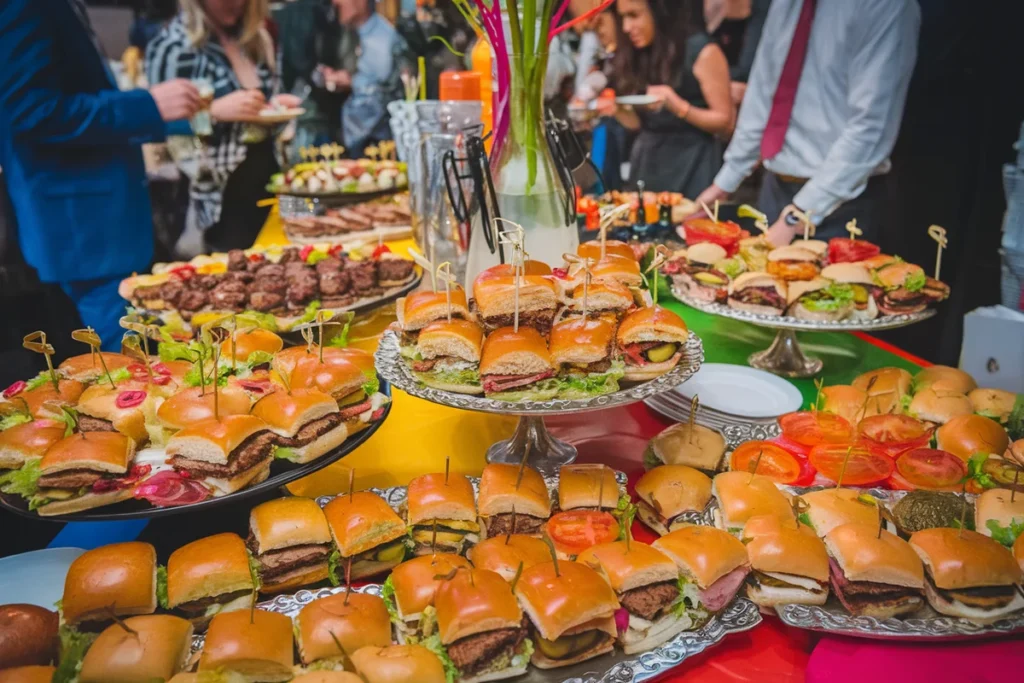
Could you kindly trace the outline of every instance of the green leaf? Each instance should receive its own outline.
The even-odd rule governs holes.
[[[370,397],[377,393],[378,393],[380,387],[378,378],[375,376],[370,378],[363,384],[362,388],[368,397]]]
[[[810,519],[809,514],[805,512],[798,515],[798,521],[803,524],[814,530],[814,526]]]
[[[272,449],[272,457],[275,459],[279,459],[294,462],[298,456],[294,448],[282,447],[278,445],[274,445]]]
[[[657,455],[652,446],[648,446],[643,455],[643,465],[646,470],[650,470],[662,465],[663,461]]]
[[[905,413],[909,415],[910,413],[910,405],[913,399],[912,395],[905,394],[900,397],[900,404],[901,412]]]
[[[247,310],[237,316],[238,323],[245,321],[252,323],[264,329],[276,332],[278,328],[276,317],[271,314],[253,310]]]
[[[812,311],[835,311],[851,303],[854,298],[854,290],[849,284],[841,283],[832,283],[827,287],[812,293],[802,299],[804,307]]]
[[[326,344],[328,347],[345,348],[349,345],[349,336],[351,324],[355,317],[354,313],[348,312],[344,314],[345,320],[341,331],[333,335]],[[337,316],[334,320],[338,320]]]
[[[43,371],[27,381],[25,391],[30,391],[39,387],[52,380],[48,371]]]
[[[624,363],[620,360],[615,360],[609,370],[605,373],[582,375],[568,375],[558,379],[560,387],[559,393],[560,397],[585,397],[602,395],[618,391],[619,387],[618,381],[624,375]]]
[[[54,419],[64,424],[65,425],[64,438],[71,436],[77,426],[78,418],[78,414],[76,409],[66,406],[62,406],[59,414]]]
[[[159,606],[163,609],[169,609],[168,603],[167,584],[167,571],[166,567],[161,565],[157,567],[157,580],[156,593]]]
[[[28,499],[32,498],[38,491],[38,480],[41,476],[40,463],[41,458],[31,458],[26,460],[20,469],[9,471],[0,476],[0,491],[10,494],[15,494]]]
[[[30,497],[29,500],[28,508],[30,511],[34,511],[50,502],[50,499],[44,496],[36,494]]]
[[[1018,394],[1008,420],[1006,427],[1011,442],[1024,438],[1024,394]]]
[[[329,254],[325,252],[313,249],[307,257],[306,261],[307,265],[311,265],[312,266],[328,258],[329,258]]]
[[[399,615],[395,598],[395,591],[392,579],[392,575],[389,575],[382,586],[381,591],[381,595],[390,617],[391,622],[397,625],[403,623]]]
[[[974,480],[985,489],[996,488],[996,483],[989,474],[984,472],[984,464],[988,458],[988,454],[984,453],[975,453],[970,458],[968,462],[968,471],[967,480]]]
[[[161,361],[166,362],[177,360],[183,360],[194,363],[197,357],[197,352],[194,342],[190,343],[186,343],[170,341],[166,341],[160,344],[158,351],[158,355]]]
[[[87,651],[97,636],[96,634],[81,633],[66,625],[62,625],[59,630],[60,646],[59,664],[52,679],[54,683],[71,683],[77,680],[78,674],[81,668],[82,661]]]
[[[336,548],[330,555],[328,559],[329,575],[330,583],[334,586],[340,586],[344,576],[343,572],[339,572],[340,568],[341,560],[340,550],[339,552]]]
[[[478,386],[481,382],[478,369],[468,369],[464,370],[456,370],[440,372],[420,373],[413,374],[428,376],[435,381],[450,384],[461,384]]]
[[[248,553],[247,552],[250,574],[253,584],[254,590],[258,590],[262,585],[260,575],[260,563],[255,557]]]
[[[986,522],[987,529],[991,532],[992,538],[1008,548],[1012,548],[1018,538],[1024,531],[1024,519],[1019,521],[1011,520],[1009,527],[1002,527],[995,519],[991,519]]]
[[[321,308],[321,302],[318,300],[314,300],[308,304],[303,314],[293,325],[293,327],[311,322],[316,318],[317,311]]]
[[[715,268],[728,276],[729,278],[734,279],[747,270],[746,265],[744,261],[738,257],[734,257],[724,259],[714,264]]]
[[[197,364],[190,369],[184,376],[184,381],[187,386],[193,387],[200,386],[201,382],[201,365]],[[229,377],[233,374],[229,364],[225,363],[220,365],[217,369],[217,378],[218,386],[222,387],[227,385]],[[205,377],[205,382],[206,386],[211,386],[211,377]]]
[[[906,278],[903,284],[904,288],[912,292],[922,290],[926,283],[926,275],[922,272],[915,272]]]
[[[251,353],[245,361],[246,365],[252,368],[262,365],[272,363],[274,355],[264,350],[258,350]]]
[[[95,383],[98,384],[108,384],[112,381],[115,384],[131,379],[132,373],[125,367],[118,368],[108,373],[105,373],[98,377]]]
[[[26,413],[17,412],[0,419],[0,431],[2,431],[21,424],[27,423],[32,421],[32,416]]]
[[[460,676],[458,669],[450,658],[442,642],[439,634],[435,634],[430,637],[423,640],[420,644],[425,647],[437,656],[441,661],[445,671],[446,679],[446,683],[454,683]]]

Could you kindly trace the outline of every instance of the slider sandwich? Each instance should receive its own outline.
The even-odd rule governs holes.
[[[556,370],[545,339],[536,329],[524,325],[521,319],[519,330],[515,331],[513,327],[505,327],[495,330],[488,335],[484,343],[480,365],[480,372],[483,389],[488,398],[509,401],[545,401],[553,398],[559,393],[560,383],[555,378]]]
[[[344,567],[351,563],[350,577],[353,581],[390,570],[404,560],[406,553],[406,524],[381,497],[369,492],[355,492],[338,496],[325,506],[324,511],[333,537],[340,554],[339,564]]]
[[[1006,547],[1012,547],[1017,538],[1024,534],[1024,495],[1014,495],[1012,491],[1007,489],[989,489],[982,492],[975,502],[975,529],[980,533],[995,539]]]
[[[897,260],[874,270],[873,277],[876,283],[882,289],[876,290],[877,305],[882,313],[888,315],[910,314],[923,311],[930,303],[938,303],[949,296],[949,286],[927,276],[921,266]]]
[[[245,611],[219,614],[213,618],[206,636],[198,666],[198,673],[226,671],[239,673],[244,676],[246,681],[264,683],[290,681],[293,677],[294,656],[293,651],[293,628],[291,619],[285,615],[261,610]]]
[[[181,430],[170,439],[166,448],[167,461],[178,471],[186,473],[187,477],[201,482],[213,491],[214,496],[225,495],[267,480],[274,457],[276,436],[264,421],[252,415],[230,415],[194,424]]]
[[[187,620],[171,615],[148,615],[128,618],[119,623],[108,626],[97,638],[85,654],[77,679],[78,683],[116,683],[134,681],[167,681],[186,668],[192,644],[193,627]]]
[[[112,373],[135,363],[132,358],[122,353],[104,352],[93,352],[67,358],[57,368],[59,375],[64,378],[87,384],[96,382],[108,372]]]
[[[812,251],[801,247],[798,242],[790,245],[776,248],[769,252],[767,259],[767,274],[785,281],[810,280],[818,276],[820,271],[819,256]]]
[[[788,604],[823,605],[828,598],[829,584],[829,557],[823,542],[808,526],[792,522],[782,522],[777,516],[752,517],[744,527],[743,539],[751,565],[751,572],[747,579],[746,596],[763,609]]]
[[[590,268],[593,282],[614,281],[628,288],[637,289],[642,286],[643,280],[641,276],[640,265],[636,259],[609,253]],[[569,268],[568,277],[570,282],[577,287],[582,285],[585,274],[580,264],[574,264]]]
[[[861,374],[853,380],[852,386],[868,394],[867,410],[865,416],[895,412],[900,412],[903,397],[911,393],[912,377],[909,372],[901,368],[888,367],[874,370]]]
[[[726,439],[720,431],[709,428],[695,422],[687,424],[681,423],[673,425],[655,436],[649,443],[642,460],[646,469],[652,469],[663,464],[676,465],[687,465],[711,476],[720,468],[726,449]]]
[[[612,255],[628,259],[637,260],[636,255],[633,249],[628,243],[617,240],[611,240],[605,239],[605,255]],[[601,244],[600,240],[590,240],[580,244],[577,249],[577,255],[583,258],[588,258],[597,261],[601,259]]]
[[[513,327],[516,308],[516,276],[494,277],[485,272],[478,276],[473,287],[474,300],[478,319],[488,333],[503,328]],[[558,288],[549,276],[528,274],[519,278],[518,297],[519,325],[535,329],[543,335],[548,335],[559,307]]]
[[[992,623],[1024,609],[1024,598],[1017,589],[1024,576],[1011,551],[996,541],[974,531],[945,528],[933,528],[915,532],[909,542],[925,566],[925,595],[930,605],[939,613],[967,619],[976,624]]]
[[[30,499],[29,506],[43,516],[69,514],[119,502],[131,498],[133,485],[139,479],[131,471],[135,453],[135,442],[118,432],[99,432],[87,434],[83,432],[64,438],[48,449],[39,463],[40,476],[37,482],[38,490]]]
[[[575,287],[567,298],[566,306],[568,313],[582,315],[584,306],[584,298],[586,298],[587,309],[588,315],[595,315],[599,317],[609,315],[620,318],[636,307],[634,295],[627,287],[614,280],[592,281],[586,288],[586,297],[584,297],[584,288],[582,284]]]
[[[968,396],[975,413],[991,419],[1004,425],[1008,422],[1017,399],[1017,394],[1012,392],[993,388],[978,388],[969,392]]]
[[[534,649],[528,635],[527,621],[512,589],[500,575],[486,570],[465,569],[456,571],[453,577],[442,582],[437,590],[435,601],[438,633],[424,642],[425,646],[437,653],[454,671],[458,680],[468,683],[497,680],[514,677],[525,673]]]
[[[712,480],[701,472],[691,467],[683,465],[662,465],[647,472],[637,481],[635,489],[638,499],[637,514],[646,525],[660,535],[664,535],[692,522],[693,516],[702,514],[711,498]]]
[[[811,280],[791,282],[788,287],[787,296],[787,315],[803,320],[823,322],[833,322],[843,320],[850,316],[854,309],[854,290],[848,285],[829,281],[819,276]]]
[[[820,537],[824,537],[837,527],[849,523],[857,523],[877,527],[879,523],[879,513],[878,500],[855,489],[837,488],[827,488],[803,494],[799,497],[808,508],[799,515],[799,521],[804,525],[808,526]]]
[[[294,389],[313,389],[330,395],[337,403],[349,436],[368,427],[371,422],[380,418],[389,399],[379,391],[379,381],[374,371],[372,356],[362,353],[349,356],[339,356],[329,357],[325,350],[324,363],[316,355],[301,359],[296,365],[290,377],[290,386]]]
[[[445,291],[419,291],[396,301],[396,312],[402,332],[401,348],[404,355],[413,353],[419,336],[422,330],[433,323],[448,320],[448,296]],[[473,319],[467,305],[466,293],[461,287],[453,286],[451,290],[451,311],[453,321],[471,322]]]
[[[147,424],[150,440],[154,446],[165,446],[170,438],[180,430],[200,422],[207,421],[215,417],[213,387],[186,387],[161,402],[156,411],[156,421]],[[218,387],[216,415],[223,417],[231,415],[247,415],[250,411],[252,402],[248,394],[238,387],[230,384],[224,387]]]
[[[73,561],[66,576],[61,604],[63,623],[79,631],[93,633],[98,632],[113,624],[118,617],[152,614],[158,606],[159,582],[155,548],[148,543],[128,542],[107,545],[85,552]]]
[[[16,683],[20,683],[21,679],[14,678],[4,679],[2,674],[7,670],[25,667],[42,667],[56,661],[60,644],[59,633],[59,615],[55,612],[36,605],[16,603],[0,606],[0,682],[12,680]]]
[[[615,340],[616,326],[613,318],[594,319],[578,317],[564,320],[554,325],[551,332],[550,355],[552,363],[558,368],[559,398],[570,399],[588,398],[618,391],[619,387],[618,380],[623,376],[624,365],[615,352]]]
[[[603,465],[586,464],[562,465],[559,473],[558,506],[560,511],[579,510],[613,511],[624,508],[629,502],[629,495],[620,490],[614,470]]]
[[[466,555],[474,568],[497,572],[508,582],[514,580],[520,564],[526,569],[550,560],[550,552],[546,543],[539,538],[518,534],[495,536],[482,541],[469,549]]]
[[[767,273],[761,272],[748,272],[740,275],[729,284],[728,307],[760,315],[782,315],[787,305],[787,294],[786,283]]]
[[[463,557],[448,553],[437,553],[413,558],[396,566],[382,586],[382,596],[387,610],[395,627],[398,643],[418,642],[436,632],[436,614],[434,608],[435,594],[442,581],[456,569],[470,569],[470,563]]]
[[[873,409],[868,411],[868,394],[862,390],[849,385],[834,385],[821,388],[820,393],[820,402],[818,406],[819,410],[837,415],[845,419],[852,425],[856,425],[863,417],[874,414]]]
[[[728,295],[728,288],[731,278],[727,273],[716,268],[715,264],[727,258],[727,251],[719,245],[709,242],[704,242],[692,246],[686,250],[684,259],[674,260],[665,266],[665,272],[671,275],[675,283],[689,296],[699,301],[725,303]]]
[[[42,374],[38,377],[46,379],[37,386],[22,391],[11,398],[11,402],[23,408],[35,419],[52,418],[60,418],[63,414],[60,406],[74,407],[87,386],[83,382],[69,379],[58,379],[58,388],[53,387],[48,374]]]
[[[412,480],[407,489],[406,517],[414,555],[427,555],[438,551],[460,555],[479,540],[479,526],[472,485],[464,475],[439,473],[423,475]]]
[[[924,574],[921,561],[913,548],[905,541],[887,531],[879,531],[878,527],[854,522],[834,528],[823,538],[830,555],[830,581],[833,592],[847,610],[854,616],[867,616],[883,619],[909,614],[920,608],[924,603],[921,594],[924,584]]]
[[[666,642],[682,631],[688,630],[701,626],[693,617],[692,612],[681,587],[680,574],[675,562],[665,554],[649,545],[634,541],[618,541],[595,546],[582,552],[576,561],[594,569],[604,577],[616,594],[619,602],[628,614],[628,627],[619,633],[618,641],[626,654],[634,654],[652,649]]]
[[[157,397],[154,390],[160,388],[143,382],[127,381],[113,387],[106,382],[89,386],[80,396],[76,409],[78,413],[78,430],[82,432],[118,432],[130,438],[139,448],[149,440],[149,432],[147,428],[147,418],[151,418],[155,414]]]
[[[38,461],[49,448],[64,438],[65,426],[62,422],[45,419],[21,423],[0,432],[0,470],[18,470],[30,461]]]
[[[51,683],[56,673],[56,667],[45,665],[29,665],[0,670],[0,683]]]
[[[970,416],[974,414],[974,407],[968,397],[961,393],[941,387],[928,387],[916,390],[912,399],[906,408],[906,413],[910,416],[923,421],[938,425],[944,424],[959,416]]]
[[[295,634],[297,648],[302,665],[309,667],[338,669],[351,669],[351,656],[361,648],[370,646],[385,647],[391,644],[391,623],[383,599],[374,595],[351,592],[342,592],[315,600],[302,608],[295,620]]]
[[[713,516],[715,526],[734,534],[739,534],[748,520],[752,517],[763,515],[772,515],[786,521],[795,519],[788,495],[779,490],[770,478],[746,472],[732,471],[718,474],[712,479],[712,494],[717,504]]]
[[[691,525],[683,527],[655,540],[652,545],[673,560],[679,569],[679,589],[694,628],[698,628],[707,622],[708,618],[726,608],[737,594],[750,570],[746,549],[740,541],[730,534],[712,527]]]
[[[617,345],[624,358],[625,368],[624,380],[632,382],[648,381],[673,370],[683,357],[684,347],[690,333],[683,319],[673,312],[657,305],[640,309],[626,316],[617,330]]]
[[[790,246],[798,247],[804,250],[812,252],[816,256],[819,267],[824,267],[828,262],[828,255],[829,247],[828,243],[822,240],[812,239],[801,239],[793,242]]]
[[[483,331],[475,322],[453,319],[451,323],[443,320],[431,323],[419,332],[415,346],[411,347],[413,355],[405,357],[415,377],[426,386],[457,393],[472,394],[483,393],[480,375],[481,352],[483,343]]]
[[[295,389],[291,391],[276,391],[261,398],[252,408],[252,415],[263,421],[277,438],[273,440],[273,458],[288,460],[298,464],[310,462],[326,454],[341,445],[348,436],[348,429],[335,400],[329,395],[314,389]]]
[[[366,683],[398,683],[405,682],[426,683],[445,683],[449,680],[440,659],[432,652],[419,645],[394,645],[386,647],[364,647],[352,655],[352,662],[359,677]]]
[[[258,588],[258,576],[247,552],[245,542],[236,534],[222,533],[189,543],[172,553],[167,564],[167,607],[182,614],[191,621],[197,631],[203,631],[215,615],[238,610],[248,610]]]
[[[306,673],[300,674],[291,680],[291,683],[364,683],[363,679],[354,673],[342,671],[311,671]]]
[[[876,296],[879,289],[872,277],[870,271],[860,264],[850,263],[837,263],[824,268],[820,276],[836,283],[848,286],[852,292],[850,317],[856,320],[871,320],[877,317],[879,313],[876,302]]]
[[[332,539],[324,513],[314,500],[300,497],[285,497],[260,504],[252,509],[249,520],[250,531],[246,544],[257,566],[261,592],[268,594],[282,592],[329,579],[329,558],[332,552]]]
[[[539,536],[544,522],[551,516],[551,498],[543,478],[537,470],[529,467],[523,467],[520,480],[520,466],[496,463],[485,466],[481,475],[477,504],[483,538],[502,536],[512,533]]]
[[[565,561],[553,562],[549,561],[524,570],[515,588],[515,593],[530,622],[530,628],[535,650],[530,661],[533,665],[543,669],[551,669],[579,663],[612,651],[617,634],[614,615],[620,606],[614,591],[598,572],[583,563]]]
[[[271,331],[258,328],[240,330],[221,343],[220,356],[222,362],[250,364],[256,366],[269,364],[274,355],[283,349],[284,343],[280,336]]]

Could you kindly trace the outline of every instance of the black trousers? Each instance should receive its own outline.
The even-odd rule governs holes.
[[[246,157],[230,176],[223,194],[220,220],[205,232],[204,237],[209,250],[225,252],[232,249],[249,249],[258,235],[270,211],[270,207],[259,207],[256,203],[271,196],[265,189],[270,177],[280,169],[274,157],[272,138],[248,147]]]
[[[827,240],[834,237],[847,237],[845,227],[850,220],[856,218],[858,227],[864,232],[861,238],[877,243],[883,232],[882,220],[884,215],[886,199],[886,190],[883,176],[873,176],[869,180],[863,194],[841,205],[817,226],[816,239]],[[774,222],[785,207],[792,203],[793,198],[802,187],[803,183],[786,182],[770,172],[765,172],[758,200],[758,208],[767,215],[770,223]]]

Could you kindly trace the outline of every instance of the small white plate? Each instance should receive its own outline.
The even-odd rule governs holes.
[[[770,373],[745,366],[727,364],[705,363],[693,377],[672,391],[690,400],[694,394],[699,396],[701,405],[719,412],[735,416],[756,419],[771,418],[801,409],[803,401],[800,391],[788,381]]]
[[[50,548],[11,556],[0,559],[0,604],[25,603],[53,610],[56,602],[62,598],[65,577],[72,562],[86,551],[78,548]]]
[[[616,97],[616,102],[621,105],[634,106],[649,106],[658,102],[659,98],[649,95],[629,95]]]
[[[246,119],[242,122],[264,125],[271,125],[283,123],[293,120],[304,114],[306,110],[300,107],[299,108],[279,109],[268,108],[261,111],[257,117]]]

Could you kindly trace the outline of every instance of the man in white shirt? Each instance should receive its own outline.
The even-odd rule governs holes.
[[[790,243],[803,228],[792,208],[805,213],[816,226],[819,239],[845,235],[845,224],[855,217],[867,240],[878,235],[880,228],[877,216],[883,190],[880,176],[890,169],[889,156],[897,136],[916,54],[921,12],[915,0],[774,0],[769,11],[734,135],[725,155],[724,165],[713,183],[698,197],[707,204],[726,199],[761,162],[766,170],[759,200],[760,209],[775,221],[767,235],[776,246]]]

